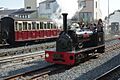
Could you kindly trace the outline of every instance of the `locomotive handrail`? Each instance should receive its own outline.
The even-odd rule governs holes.
[[[100,45],[95,47],[86,48],[79,51],[74,51],[77,52],[83,52],[95,49],[101,47],[105,46],[105,44]]]

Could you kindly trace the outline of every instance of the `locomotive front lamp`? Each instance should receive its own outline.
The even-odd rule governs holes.
[[[45,56],[46,56],[47,59],[49,56],[49,54],[47,52]]]

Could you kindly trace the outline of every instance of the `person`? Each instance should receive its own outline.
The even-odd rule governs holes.
[[[102,19],[100,19],[98,20],[97,29],[98,32],[101,31],[99,32],[103,31],[103,24]]]
[[[83,22],[84,21],[79,21],[81,22],[78,22],[80,28],[82,28]]]

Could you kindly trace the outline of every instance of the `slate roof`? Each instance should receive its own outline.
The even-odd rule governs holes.
[[[40,4],[48,2],[55,2],[57,0],[46,0],[39,3]]]
[[[12,10],[0,10],[0,15],[10,15],[23,14],[30,14],[34,12],[36,12],[36,10],[28,11],[23,10],[25,9],[16,9]]]
[[[11,14],[13,15],[18,14],[32,14],[30,13],[36,12],[36,10],[26,11],[24,9],[20,9],[15,12]]]
[[[16,11],[18,10],[16,9],[12,9],[14,10],[0,10],[0,15],[7,15],[15,12]]]

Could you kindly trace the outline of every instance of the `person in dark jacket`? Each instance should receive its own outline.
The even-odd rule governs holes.
[[[103,24],[102,19],[99,19],[98,22],[97,27],[97,31],[103,31]]]

